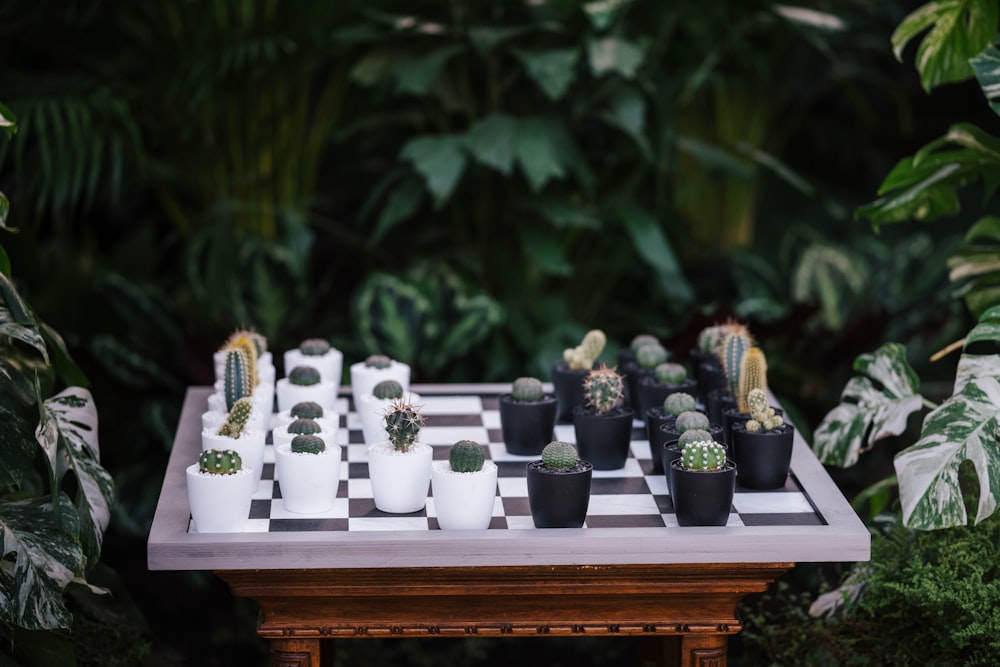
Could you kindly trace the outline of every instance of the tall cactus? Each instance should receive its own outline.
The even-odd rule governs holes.
[[[730,332],[723,340],[720,352],[720,356],[725,373],[728,390],[731,396],[736,397],[739,389],[739,383],[740,365],[745,354],[754,345],[746,327],[739,327]]]
[[[424,419],[415,406],[399,399],[391,405],[386,413],[384,418],[387,435],[396,450],[402,452],[407,452],[416,441],[418,434],[424,423]]]
[[[224,398],[227,411],[231,410],[236,402],[241,398],[251,395],[252,391],[248,357],[244,349],[234,348],[226,351],[225,358],[225,369],[223,383]]]
[[[740,412],[746,413],[750,411],[747,401],[747,397],[750,391],[754,389],[767,390],[767,364],[764,352],[758,347],[751,347],[743,357],[740,367],[738,392],[735,396],[737,408]]]
[[[586,333],[580,345],[574,348],[568,348],[564,350],[564,360],[570,369],[580,370],[591,369],[606,345],[606,337],[603,331],[595,329]]]
[[[226,421],[222,424],[217,432],[218,435],[227,436],[235,439],[241,436],[249,420],[253,407],[252,399],[244,397],[236,401],[229,413]]]
[[[249,379],[251,391],[258,383],[258,376],[257,363],[260,353],[257,340],[250,332],[240,330],[234,333],[227,340],[222,349],[227,353],[233,350],[240,350],[246,355],[247,375]]]

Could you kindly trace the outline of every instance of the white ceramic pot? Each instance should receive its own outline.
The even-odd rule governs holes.
[[[432,467],[432,494],[434,508],[441,530],[483,530],[488,528],[491,520],[497,491],[497,465],[493,462],[488,460],[483,463],[483,469],[476,472],[453,472],[448,461],[434,461]]]
[[[314,420],[321,426],[321,431],[315,434],[323,439],[325,444],[328,446],[337,444],[337,437],[339,420],[336,422],[331,422],[325,418]],[[290,443],[295,434],[290,434],[288,430],[289,423],[282,426],[278,426],[272,429],[272,443],[276,446]]]
[[[243,461],[243,465],[254,469],[252,492],[257,492],[261,477],[266,436],[266,432],[259,430],[245,430],[238,439],[217,434],[217,428],[202,430],[202,452],[211,449],[225,450],[230,449],[236,451]]]
[[[218,429],[225,422],[228,417],[228,412],[217,410],[208,410],[202,414],[202,429]],[[251,412],[247,427],[252,430],[267,431],[265,421],[266,415],[255,407]]]
[[[332,346],[325,355],[305,355],[297,347],[284,352],[284,375],[287,376],[294,367],[303,365],[315,367],[319,372],[322,380],[333,382],[338,391],[341,382],[343,363],[343,353]]]
[[[254,477],[259,477],[259,471],[244,466],[243,470],[231,475],[216,475],[200,472],[199,465],[195,463],[186,469],[188,500],[196,531],[200,533],[237,532],[242,531],[249,516]]]
[[[328,443],[325,451],[319,454],[293,453],[288,443],[275,446],[275,456],[282,499],[287,510],[294,513],[313,514],[327,511],[333,507],[340,479],[341,447]]]
[[[391,361],[387,369],[367,367],[363,361],[354,363],[350,366],[351,388],[355,408],[360,405],[361,395],[370,394],[375,385],[384,380],[393,379],[399,382],[405,392],[409,389],[410,379],[410,365],[401,362]]]
[[[326,410],[334,410],[336,405],[337,390],[332,382],[323,380],[313,385],[294,385],[286,378],[282,378],[276,381],[277,405],[278,412],[288,410],[297,403],[305,401],[316,402]]]
[[[396,399],[379,399],[368,393],[360,396],[360,400],[356,405],[357,412],[361,420],[364,442],[370,445],[387,440],[388,436],[385,429],[384,415]],[[403,400],[414,405],[419,404],[420,398],[418,394],[410,392],[404,392]]]
[[[376,507],[383,512],[405,514],[419,511],[425,507],[431,476],[432,446],[416,442],[406,453],[397,452],[389,441],[368,446],[368,461],[370,482]]]

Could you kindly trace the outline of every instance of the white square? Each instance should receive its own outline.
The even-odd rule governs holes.
[[[467,415],[480,413],[483,409],[481,400],[479,396],[420,396],[421,413],[425,415]]]
[[[246,533],[267,533],[269,530],[269,519],[248,519],[241,532]]]
[[[615,494],[607,495],[595,494],[591,496],[587,515],[655,515],[660,511],[651,495],[644,494]]]
[[[650,475],[645,476],[646,483],[651,495],[668,495],[668,489],[665,475],[661,473],[662,474]]]
[[[367,463],[368,459],[367,449],[368,445],[364,444],[351,444],[346,445],[347,449],[348,462],[353,463]]]
[[[490,458],[495,461],[518,462],[526,464],[534,460],[538,460],[541,455],[517,455],[509,453],[505,445],[498,443],[489,443]]]
[[[500,429],[502,427],[498,410],[483,410],[481,416],[484,427],[488,429]]]
[[[323,512],[305,514],[287,511],[283,500],[275,499],[271,504],[270,519],[292,519],[317,518],[346,518],[348,515],[348,502],[347,498],[336,498],[331,509]]]
[[[507,526],[508,530],[522,530],[535,529],[534,523],[532,517],[530,516],[510,516],[506,517]]]
[[[554,429],[555,435],[555,439],[561,441],[576,444],[574,426],[571,424],[556,424]]]
[[[418,438],[420,442],[430,445],[445,445],[450,446],[461,440],[470,440],[482,444],[489,442],[489,437],[485,428],[480,426],[434,426],[422,428]]]
[[[501,497],[496,497],[494,500],[494,505],[491,514],[494,517],[501,517],[504,515]],[[433,497],[429,497],[427,501],[426,510],[428,517],[437,517],[436,508]]]
[[[348,498],[373,498],[373,493],[370,480],[366,478],[364,479],[348,479]]]
[[[776,492],[742,492],[734,494],[734,505],[739,512],[748,514],[759,513],[814,513],[813,508],[802,493],[794,492],[774,491]]]
[[[638,462],[635,458],[629,457],[626,461],[623,468],[608,470],[594,470],[592,474],[593,478],[608,478],[631,477],[643,477],[643,472]]]
[[[498,486],[501,496],[505,498],[524,498],[528,496],[527,489],[527,480],[523,477],[500,477],[498,480]]]
[[[262,499],[267,500],[272,498],[274,481],[273,480],[261,479],[257,491],[252,494],[252,499]]]
[[[420,531],[429,529],[427,517],[419,517],[399,516],[397,517],[362,517],[349,519],[349,531]]]
[[[639,459],[651,459],[651,452],[650,445],[648,440],[632,440],[630,446],[634,456]]]

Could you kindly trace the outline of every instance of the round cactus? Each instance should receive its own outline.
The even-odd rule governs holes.
[[[331,347],[328,341],[320,338],[309,338],[301,342],[298,349],[303,355],[310,356],[321,356],[330,351]]]
[[[513,383],[511,392],[513,400],[521,402],[536,402],[542,399],[543,395],[543,387],[541,381],[534,377],[519,377]]]
[[[287,430],[289,434],[302,435],[310,435],[319,433],[322,429],[318,422],[312,419],[306,418],[298,418],[288,425]]]
[[[239,438],[243,432],[249,420],[253,407],[252,399],[245,397],[237,401],[229,412],[226,421],[222,424],[217,432],[218,435],[227,436],[233,438]]]
[[[288,374],[288,379],[290,384],[298,386],[310,386],[319,384],[321,380],[321,376],[319,372],[315,367],[309,366],[297,366]]]
[[[570,369],[582,370],[591,369],[606,345],[606,337],[603,331],[596,329],[587,332],[580,345],[574,348],[565,349],[563,354],[564,360]]]
[[[682,364],[668,362],[657,365],[654,370],[654,374],[656,381],[662,384],[678,384],[684,381],[687,377],[687,372]]]
[[[291,452],[296,453],[318,454],[324,452],[326,448],[325,442],[320,436],[305,434],[303,435],[297,435],[292,439],[290,447]]]
[[[696,400],[691,394],[684,392],[675,392],[667,396],[664,401],[662,408],[664,413],[677,416],[686,411],[692,411],[696,409]]]
[[[485,457],[482,447],[476,442],[469,440],[462,440],[455,443],[451,448],[449,452],[449,464],[453,472],[474,472],[482,470],[485,459]]]
[[[724,446],[710,439],[695,441],[687,444],[682,451],[681,464],[684,469],[698,471],[711,471],[718,470],[724,467],[726,462],[726,451]]]
[[[201,453],[198,460],[199,469],[201,472],[220,475],[228,475],[236,473],[242,469],[242,460],[239,454],[233,450],[222,450],[210,449]]]
[[[639,334],[633,338],[630,344],[630,349],[634,352],[638,352],[639,349],[647,345],[660,345],[659,340],[654,336],[650,334]]]
[[[584,392],[587,404],[599,413],[608,413],[622,404],[624,395],[624,387],[622,377],[612,368],[608,368],[602,364],[600,368],[590,371],[584,381]]]
[[[675,422],[675,427],[678,432],[682,433],[688,430],[697,429],[709,430],[710,426],[709,418],[704,413],[694,410],[689,410],[678,415]]]
[[[572,444],[561,441],[551,441],[543,450],[541,456],[544,465],[548,468],[554,470],[565,470],[573,467],[578,461],[578,454],[576,448]]]
[[[390,379],[379,382],[373,387],[372,394],[375,398],[384,400],[387,399],[398,399],[403,397],[403,387],[398,381]]]
[[[702,440],[714,440],[711,434],[708,430],[695,428],[684,431],[679,437],[677,442],[678,446],[682,448],[686,445],[691,442]]]
[[[365,366],[370,368],[383,369],[388,369],[391,365],[391,360],[387,355],[374,354],[376,355],[371,355],[365,359]]]
[[[667,361],[668,353],[666,349],[661,345],[657,343],[643,346],[636,351],[636,361],[640,367],[647,369],[653,369],[657,366]]]
[[[385,415],[384,419],[389,440],[397,451],[407,452],[416,440],[424,421],[423,417],[413,405],[399,400],[391,405]]]
[[[318,419],[324,417],[324,411],[321,405],[315,402],[309,401],[305,401],[294,404],[290,410],[290,415],[295,418]]]

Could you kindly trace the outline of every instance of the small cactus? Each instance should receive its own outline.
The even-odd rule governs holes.
[[[257,360],[263,352],[259,346],[258,339],[264,340],[264,350],[266,350],[266,341],[258,334],[244,330],[239,330],[231,335],[227,340],[222,349],[223,351],[227,352],[231,350],[241,350],[246,354],[247,374],[249,379],[251,390],[258,384]]]
[[[720,356],[724,370],[729,394],[735,398],[739,390],[741,364],[745,354],[753,345],[749,332],[744,326],[738,324],[725,338],[722,343]]]
[[[253,386],[249,372],[249,365],[248,356],[245,350],[240,348],[226,350],[225,357],[225,366],[223,384],[223,393],[227,411],[231,410],[236,401],[252,394]]]
[[[327,449],[324,440],[319,436],[307,434],[297,435],[292,439],[290,446],[291,453],[299,453],[318,454],[323,452]]]
[[[661,345],[657,343],[643,346],[636,353],[636,361],[641,368],[648,369],[654,369],[660,364],[666,362],[669,355],[666,349]]]
[[[760,389],[753,389],[748,393],[747,402],[751,419],[745,423],[745,429],[749,432],[770,431],[781,427],[784,423],[783,417],[775,413],[774,409],[770,407],[766,393]]]
[[[387,355],[374,354],[376,355],[371,355],[365,359],[365,366],[370,368],[383,369],[388,369],[391,365],[391,360]]]
[[[678,446],[682,448],[690,442],[701,440],[712,440],[714,439],[709,431],[704,429],[696,428],[684,431],[679,437],[677,442]]]
[[[726,463],[726,451],[724,446],[710,439],[708,440],[700,440],[689,443],[684,447],[681,457],[681,465],[685,470],[702,471],[713,471],[722,469]]]
[[[389,408],[384,417],[388,438],[396,450],[402,452],[407,452],[414,443],[424,422],[423,417],[415,406],[401,400],[397,400]]]
[[[595,329],[586,333],[580,345],[574,348],[566,348],[563,355],[564,359],[570,369],[581,370],[587,370],[591,369],[606,345],[606,337],[602,330]]]
[[[756,389],[767,390],[767,381],[766,377],[767,369],[766,357],[761,349],[757,347],[751,347],[744,355],[741,363],[739,377],[739,387],[736,396],[737,409],[741,412],[745,413],[750,411],[747,401],[747,397],[750,391]]]
[[[218,475],[230,475],[242,470],[242,460],[239,454],[233,450],[221,450],[212,449],[201,452],[198,460],[199,470],[204,473],[208,473]]]
[[[639,334],[633,338],[630,344],[630,348],[632,351],[637,353],[640,348],[647,345],[660,345],[659,340],[654,336],[650,334]]]
[[[287,431],[289,434],[300,435],[312,435],[321,432],[322,428],[315,419],[303,418],[299,418],[288,424]]]
[[[682,364],[668,362],[657,365],[654,370],[654,376],[657,382],[663,384],[678,384],[684,381],[687,377],[687,371]]]
[[[679,415],[684,412],[689,411],[694,411],[696,408],[696,400],[691,394],[684,392],[675,392],[667,396],[664,401],[662,410],[666,414]]]
[[[305,401],[294,404],[290,410],[290,416],[297,418],[318,419],[323,417],[324,413],[322,406],[315,402],[309,401]]]
[[[217,432],[218,435],[231,437],[235,439],[240,437],[244,430],[251,414],[253,407],[252,399],[245,397],[238,400],[229,411],[226,421],[222,424]]]
[[[697,338],[697,345],[702,351],[718,355],[721,348],[721,344],[725,336],[738,326],[735,322],[730,321],[711,325],[702,329]]]
[[[514,401],[523,402],[536,402],[542,399],[543,395],[543,387],[541,381],[534,377],[520,377],[513,382],[511,394]]]
[[[542,450],[541,459],[544,466],[552,470],[566,470],[572,468],[578,461],[578,454],[576,448],[572,444],[561,441],[552,441]]]
[[[600,368],[591,370],[583,382],[584,394],[588,405],[599,413],[608,413],[623,404],[624,388],[622,377],[612,368],[608,368],[602,364]]]
[[[453,445],[449,452],[449,464],[452,471],[462,473],[482,471],[485,459],[485,455],[482,447],[476,442],[469,440],[460,440]]]
[[[389,379],[390,380],[384,380],[378,383],[373,387],[372,394],[375,398],[384,400],[389,399],[400,399],[403,395],[403,387],[398,381]]]
[[[309,338],[301,342],[298,348],[301,353],[306,356],[324,356],[331,348],[329,342],[320,338]]]
[[[321,376],[319,372],[315,367],[309,366],[295,366],[288,375],[288,379],[290,384],[298,386],[310,386],[319,384],[321,380]]]
[[[678,432],[682,433],[691,429],[698,429],[709,430],[710,426],[709,418],[704,413],[694,410],[689,410],[678,415],[675,421],[675,427]]]

